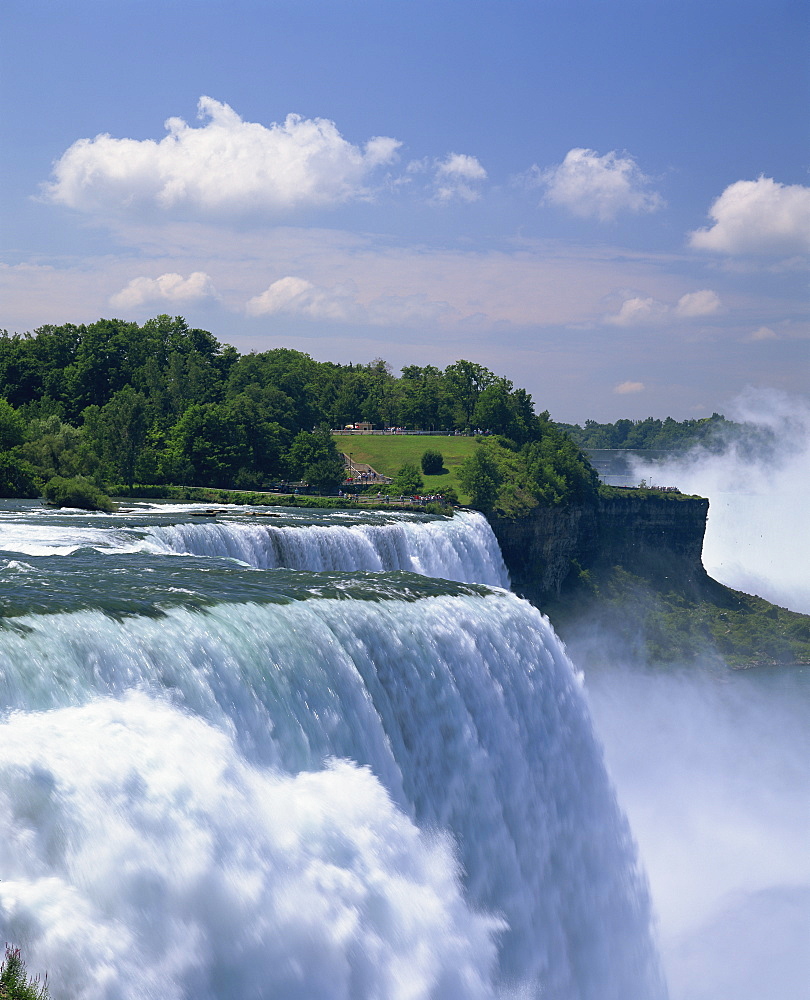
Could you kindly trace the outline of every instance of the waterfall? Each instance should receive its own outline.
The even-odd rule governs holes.
[[[665,995],[650,934],[649,901],[628,828],[608,782],[576,674],[546,618],[509,592],[398,574],[331,573],[328,595],[314,584],[321,574],[298,574],[285,583],[285,601],[231,593],[202,607],[156,601],[149,614],[102,610],[89,597],[73,610],[9,616],[0,633],[0,932],[23,946],[31,968],[48,969],[54,1000],[132,1000],[148,997],[205,1000],[471,1000],[519,997],[559,1000],[662,1000]],[[178,589],[160,568],[177,560],[145,550],[132,556],[95,556],[105,589],[130,585],[133,559],[160,593]],[[182,562],[190,592],[216,575],[207,558]],[[42,572],[71,571],[71,558],[41,561]],[[40,556],[14,570],[28,587]],[[431,520],[410,528],[431,534]],[[286,582],[283,569],[267,576]]]
[[[286,568],[316,571],[336,570],[377,572],[390,571],[407,571],[429,576],[508,587],[509,579],[497,542],[486,520],[479,513],[459,513],[452,518],[425,521],[401,520],[386,524],[272,525],[231,520],[214,523],[181,523],[153,528],[148,535],[158,549],[180,553],[234,558],[257,568]]]

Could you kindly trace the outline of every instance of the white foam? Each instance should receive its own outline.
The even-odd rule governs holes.
[[[113,529],[95,525],[79,526],[55,520],[50,523],[36,523],[2,519],[0,523],[0,551],[18,553],[31,556],[68,555],[81,548],[95,548],[101,551],[126,553],[144,550],[147,546],[143,541],[125,529]]]
[[[29,967],[47,969],[53,1000],[186,1000],[247,1000],[252,997],[283,997],[287,1000],[417,1000],[435,997],[476,1000],[492,999],[498,920],[472,912],[463,900],[448,839],[420,831],[395,805],[370,770],[334,760],[322,771],[291,776],[248,765],[228,737],[208,724],[139,694],[119,702],[106,700],[80,708],[10,718],[0,731],[0,937],[23,944]]]
[[[448,831],[457,841],[468,907],[503,917],[509,926],[498,937],[497,984],[529,983],[530,993],[570,1000],[657,1000],[664,995],[650,938],[648,901],[628,831],[604,772],[578,682],[551,627],[534,608],[505,591],[486,596],[429,597],[414,601],[307,600],[279,606],[219,605],[198,614],[178,607],[160,618],[128,617],[118,621],[92,610],[60,615],[29,615],[0,632],[0,678],[3,703],[30,710],[82,703],[101,695],[123,698],[134,688],[162,696],[228,734],[253,765],[293,774],[320,769],[324,760],[334,756],[367,765],[401,811],[424,829]],[[175,747],[166,735],[153,752],[172,758],[197,751]],[[44,812],[34,823],[34,838],[50,835]],[[469,995],[449,988],[432,994],[441,1000]],[[130,758],[132,781],[140,784],[140,759]],[[39,862],[32,857],[29,877],[39,871]],[[250,829],[260,839],[262,819]]]

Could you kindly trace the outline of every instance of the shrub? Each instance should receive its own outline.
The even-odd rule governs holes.
[[[426,475],[439,475],[443,470],[444,466],[442,453],[436,450],[428,449],[423,454],[421,458],[421,466],[422,472]]]
[[[454,514],[452,507],[439,502],[428,502],[423,509],[425,513],[426,513],[448,517],[452,517]]]
[[[40,983],[38,975],[29,981],[19,949],[6,945],[5,958],[0,969],[0,1000],[46,1000],[49,996],[47,982]]]
[[[43,487],[43,496],[49,504],[59,507],[70,507],[88,510],[98,510],[110,512],[115,508],[111,500],[100,488],[89,480],[81,476],[70,478],[55,476]]]

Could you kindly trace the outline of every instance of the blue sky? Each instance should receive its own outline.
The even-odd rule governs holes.
[[[478,361],[530,390],[538,405],[562,420],[708,416],[750,385],[807,395],[810,358],[806,278],[810,246],[808,8],[801,2],[522,0],[297,0],[293,3],[207,0],[7,0],[0,15],[0,145],[2,248],[0,263],[0,326],[21,333],[43,325],[116,316],[141,322],[162,311],[181,315],[243,351],[290,345],[320,360],[446,365],[460,357]]]

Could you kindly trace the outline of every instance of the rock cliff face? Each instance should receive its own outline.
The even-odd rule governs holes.
[[[537,507],[527,518],[512,520],[491,516],[490,522],[499,541],[514,589],[536,602],[546,597],[559,597],[568,583],[583,570],[620,566],[630,572],[662,583],[666,580],[676,589],[698,589],[710,582],[700,561],[709,502],[705,499],[677,499],[665,497],[627,497],[599,498],[595,504],[565,508]]]

